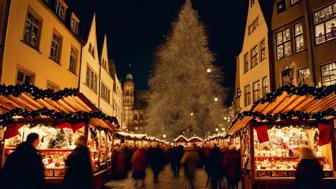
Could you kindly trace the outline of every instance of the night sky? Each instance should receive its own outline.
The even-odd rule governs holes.
[[[132,64],[132,70],[135,80],[135,88],[139,90],[148,89],[147,81],[152,68],[154,56],[157,49],[165,40],[170,31],[172,22],[176,20],[179,11],[185,0],[83,0],[69,0],[70,5],[74,8],[81,21],[80,26],[80,30],[83,36],[86,36],[92,17],[93,11],[96,11],[97,21],[98,42],[101,46],[104,33],[107,33],[109,57],[115,60],[118,74],[123,81],[129,65]],[[215,54],[216,60],[215,64],[221,67],[224,75],[223,85],[232,89],[234,84],[235,64],[235,57],[240,52],[244,31],[248,4],[248,0],[192,0],[193,6],[198,12],[202,23],[205,25],[208,37],[210,50]]]

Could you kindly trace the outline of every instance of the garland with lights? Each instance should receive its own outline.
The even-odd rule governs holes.
[[[78,93],[78,89],[72,88],[66,88],[62,90],[55,92],[53,90],[49,89],[44,90],[32,85],[7,85],[9,86],[4,85],[0,85],[0,95],[6,96],[11,95],[18,97],[19,96],[23,93],[27,93],[32,95],[36,101],[36,99],[38,99],[49,98],[54,100],[58,100],[64,97],[71,96],[72,96]]]
[[[306,121],[304,120],[314,119],[318,121],[321,121],[325,118],[323,117],[332,116],[336,116],[336,110],[332,108],[331,108],[322,112],[314,113],[306,113],[298,111],[290,111],[286,113],[270,114],[264,114],[260,112],[245,111],[239,114],[237,118],[233,121],[231,127],[239,120],[240,120],[245,116],[251,116],[255,118],[253,119],[257,118],[261,120],[266,120],[269,122],[274,122],[280,119],[283,120],[288,120],[293,118],[296,117],[301,120]]]
[[[19,109],[14,109],[6,113],[0,115],[0,121],[5,124],[9,122],[13,119],[14,116],[21,116],[25,118],[39,118],[42,116],[47,116],[53,119],[58,120],[65,120],[71,122],[87,121],[92,118],[97,118],[114,123],[118,126],[118,122],[116,118],[112,116],[109,116],[105,114],[101,111],[87,112],[77,112],[69,114],[67,114],[53,110],[48,110],[50,109],[45,108],[38,110],[33,111],[29,111],[25,109],[21,109],[17,108]]]
[[[311,95],[319,99],[329,95],[329,94],[334,93],[336,92],[336,85],[333,85],[319,88],[311,87],[313,86],[304,85],[297,87],[293,85],[289,85],[291,86],[284,86],[279,88],[272,92],[268,93],[267,93],[265,97],[256,101],[253,105],[251,109],[252,110],[259,104],[261,104],[267,102],[274,102],[277,97],[281,95],[282,95],[283,91],[291,95],[297,95],[301,96],[306,95]]]

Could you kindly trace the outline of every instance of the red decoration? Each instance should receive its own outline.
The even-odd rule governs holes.
[[[263,143],[264,142],[269,141],[268,131],[267,133],[268,127],[266,126],[262,126],[260,127],[256,127],[255,129],[257,133],[259,143]]]
[[[7,139],[15,136],[19,134],[19,132],[20,124],[16,123],[16,124],[7,125],[6,128],[6,130],[4,134],[4,138]]]
[[[58,124],[57,123],[56,128],[72,128],[70,123],[68,122],[63,122]]]
[[[74,133],[79,129],[87,124],[84,122],[80,122],[78,123],[72,124],[72,129]]]
[[[319,123],[318,125],[319,135],[317,145],[321,146],[329,143],[330,141],[331,126],[328,124]]]

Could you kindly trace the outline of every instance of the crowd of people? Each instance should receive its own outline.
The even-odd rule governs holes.
[[[155,144],[155,145],[144,147],[129,146],[125,144],[120,145],[116,145],[112,154],[112,178],[117,179],[123,179],[127,177],[129,171],[132,171],[132,177],[135,181],[135,186],[137,186],[140,180],[143,187],[145,184],[144,180],[146,175],[146,168],[149,167],[152,171],[154,184],[159,182],[159,175],[166,165],[170,165],[174,177],[178,178],[180,175],[180,170],[183,170],[187,182],[190,188],[194,188],[194,183],[196,171],[197,169],[204,168],[208,176],[207,182],[204,184],[214,189],[218,189],[225,188],[234,189],[238,188],[238,182],[240,179],[241,174],[240,170],[240,151],[236,149],[235,145],[224,144],[219,146],[215,144],[206,144],[202,146],[198,146],[195,144],[190,144],[186,147],[179,145],[171,146]],[[226,187],[223,180],[226,178],[228,184]]]
[[[220,145],[212,144],[205,144],[201,146],[194,144],[190,144],[186,147],[181,145],[167,146],[169,145],[156,144],[149,146],[130,146],[125,144],[115,145],[112,154],[111,170],[110,171],[111,179],[126,179],[130,171],[135,185],[145,186],[146,169],[151,168],[153,175],[153,184],[159,183],[159,176],[166,165],[170,165],[174,177],[178,178],[180,175],[180,170],[184,172],[184,177],[189,188],[195,188],[194,182],[197,169],[204,169],[208,176],[205,186],[214,189],[238,189],[238,183],[241,177],[240,152],[235,145],[230,145],[226,143]],[[27,136],[27,140],[19,145],[14,152],[8,156],[4,166],[1,170],[0,174],[2,188],[8,189],[31,188],[42,189],[47,188],[45,183],[44,172],[44,167],[41,157],[36,149],[40,142],[39,134],[32,133]],[[85,189],[93,189],[93,179],[92,163],[89,149],[86,143],[87,140],[85,136],[81,136],[75,141],[76,147],[65,161],[65,171],[64,182],[61,188],[70,189],[76,188]],[[295,189],[312,188],[321,188],[323,176],[323,172],[322,168],[311,149],[306,147],[300,149],[300,156],[301,160],[296,171],[296,178]]]

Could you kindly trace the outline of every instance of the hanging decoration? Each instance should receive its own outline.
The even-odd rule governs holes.
[[[256,127],[255,130],[256,130],[259,143],[261,143],[269,141],[268,130],[267,132],[268,128],[265,124],[265,126]]]
[[[33,111],[29,111],[25,109],[14,109],[6,113],[0,115],[0,120],[4,125],[8,122],[12,121],[13,117],[16,116],[20,116],[26,118],[38,118],[42,116],[46,116],[56,120],[62,120],[72,122],[77,122],[86,121],[92,118],[96,118],[103,119],[101,120],[112,122],[110,123],[118,125],[118,122],[116,118],[112,116],[109,116],[105,114],[101,111],[87,112],[77,112],[68,114],[60,112],[54,110],[50,110],[46,108],[41,109]]]
[[[330,141],[331,129],[331,125],[323,123],[319,123],[318,125],[319,135],[317,145],[321,146],[329,143]]]
[[[7,85],[9,86],[4,85],[0,85],[0,95],[6,96],[11,95],[18,97],[19,96],[23,93],[27,93],[33,96],[35,100],[38,99],[49,98],[53,100],[58,100],[64,97],[77,95],[76,94],[78,93],[78,89],[72,88],[66,88],[62,90],[55,92],[53,90],[49,89],[44,90],[32,85]]]
[[[6,128],[4,135],[4,139],[7,139],[15,136],[19,134],[19,132],[20,124],[14,124],[10,125],[10,126]]]

